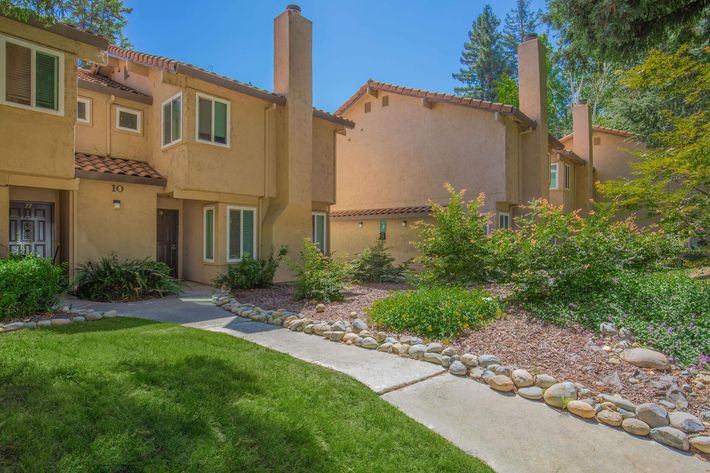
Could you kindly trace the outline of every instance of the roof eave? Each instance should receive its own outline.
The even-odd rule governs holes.
[[[355,123],[351,121],[346,119],[326,112],[318,109],[313,109],[313,116],[333,123],[347,128],[354,128]]]
[[[123,98],[137,102],[151,105],[154,99],[150,96],[138,94],[124,90],[115,88],[100,84],[79,79],[78,83],[80,88]]]
[[[132,176],[124,174],[104,173],[106,172],[90,171],[75,169],[75,177],[96,180],[104,181],[123,182],[137,184],[149,185],[161,187],[165,187],[167,183],[166,178],[154,178],[138,176]]]

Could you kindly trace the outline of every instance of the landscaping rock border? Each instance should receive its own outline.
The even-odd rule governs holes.
[[[13,332],[18,330],[44,328],[66,325],[76,323],[88,322],[117,317],[122,316],[114,310],[99,312],[92,309],[76,309],[69,306],[66,306],[49,318],[44,319],[37,321],[18,321],[5,324],[0,324],[0,333]]]
[[[567,411],[588,422],[597,422],[636,436],[648,437],[661,444],[683,451],[688,451],[692,448],[699,453],[708,453],[710,442],[710,425],[687,413],[676,417],[673,427],[665,408],[659,404],[647,403],[638,406],[626,399],[605,394],[596,395],[588,387],[569,381],[559,382],[549,375],[542,373],[534,375],[522,369],[505,365],[493,354],[459,354],[451,347],[447,347],[437,342],[425,343],[421,338],[405,335],[395,337],[383,332],[370,329],[366,321],[356,317],[350,321],[333,321],[313,320],[302,314],[283,309],[266,310],[251,304],[241,304],[228,292],[223,291],[215,294],[212,299],[216,305],[236,315],[260,322],[281,326],[295,332],[317,335],[331,341],[437,364],[449,370],[450,374],[459,377],[467,376],[500,392],[517,394],[526,399],[536,401],[542,400],[551,407]],[[646,349],[635,349],[627,353],[630,363],[638,365],[650,364],[657,369],[666,367],[662,354]],[[617,330],[612,326],[606,326],[606,331]],[[634,336],[627,331],[623,336],[630,338]]]

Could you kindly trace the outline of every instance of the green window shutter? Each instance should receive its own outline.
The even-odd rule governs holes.
[[[243,244],[243,253],[251,255],[252,257],[256,257],[254,245],[255,225],[255,212],[252,210],[242,210],[243,218],[242,234]]]
[[[241,258],[241,211],[237,209],[229,209],[229,252],[228,259],[233,260]]]
[[[227,144],[227,104],[220,102],[214,102],[214,142],[223,144]]]
[[[171,103],[171,142],[181,139],[181,97],[176,97]]]
[[[58,110],[58,57],[36,51],[36,68],[35,72],[36,82],[36,89],[35,106],[54,110]]]
[[[200,97],[198,100],[198,138],[202,140],[212,141],[212,101]]]
[[[387,221],[382,219],[379,223],[379,239],[382,240],[386,240],[387,226]]]
[[[316,225],[315,228],[315,235],[316,243],[322,252],[326,252],[325,245],[325,216],[321,215],[316,215],[315,218]]]
[[[204,233],[204,260],[214,260],[214,209],[206,209],[205,211],[204,226],[205,224]]]
[[[167,145],[172,141],[171,132],[171,103],[167,103],[163,105],[163,145]]]

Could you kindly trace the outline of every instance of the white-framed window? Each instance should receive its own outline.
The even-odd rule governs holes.
[[[559,163],[554,163],[550,165],[550,189],[558,189],[559,187]]]
[[[572,170],[571,166],[568,164],[564,164],[564,187],[566,190],[570,190],[571,186]]]
[[[215,206],[206,206],[203,211],[203,261],[210,262],[214,262],[215,232]]]
[[[77,121],[83,123],[91,123],[92,103],[91,99],[89,98],[79,96],[77,99]]]
[[[179,92],[162,103],[162,148],[166,147],[179,142],[182,140],[182,92]]]
[[[498,228],[501,229],[509,229],[510,227],[510,214],[508,213],[499,212],[498,215]]]
[[[35,110],[57,115],[64,115],[64,54],[21,40],[0,35],[0,103],[15,107]]]
[[[229,147],[230,117],[230,102],[222,99],[197,92],[196,97],[197,104],[196,109],[196,141]]]
[[[228,206],[227,211],[227,262],[238,262],[247,254],[257,259],[256,216],[256,209],[252,207]]]
[[[327,214],[324,212],[312,212],[312,240],[321,251],[325,254],[327,250]]]
[[[120,106],[116,106],[116,129],[138,133],[142,133],[142,111],[128,108]]]

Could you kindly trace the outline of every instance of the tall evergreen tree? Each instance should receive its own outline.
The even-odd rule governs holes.
[[[541,22],[542,14],[541,10],[533,10],[531,7],[532,0],[517,0],[516,6],[511,9],[506,15],[504,22],[504,30],[502,36],[503,45],[509,69],[508,72],[512,78],[517,78],[517,47],[524,39],[525,35],[536,31]]]
[[[127,15],[132,12],[132,8],[126,7],[123,0],[0,0],[0,13],[23,20],[31,19],[46,22],[60,21],[70,23],[104,37],[113,43],[125,47],[130,46],[130,42],[125,37],[123,31],[127,23]]]
[[[485,100],[496,101],[496,94],[495,81],[501,78],[506,68],[501,39],[501,35],[498,30],[501,21],[495,16],[490,5],[486,5],[474,23],[472,30],[468,33],[469,41],[465,43],[460,61],[463,66],[459,72],[451,74],[454,78],[462,82],[463,86],[454,88],[456,93]]]

